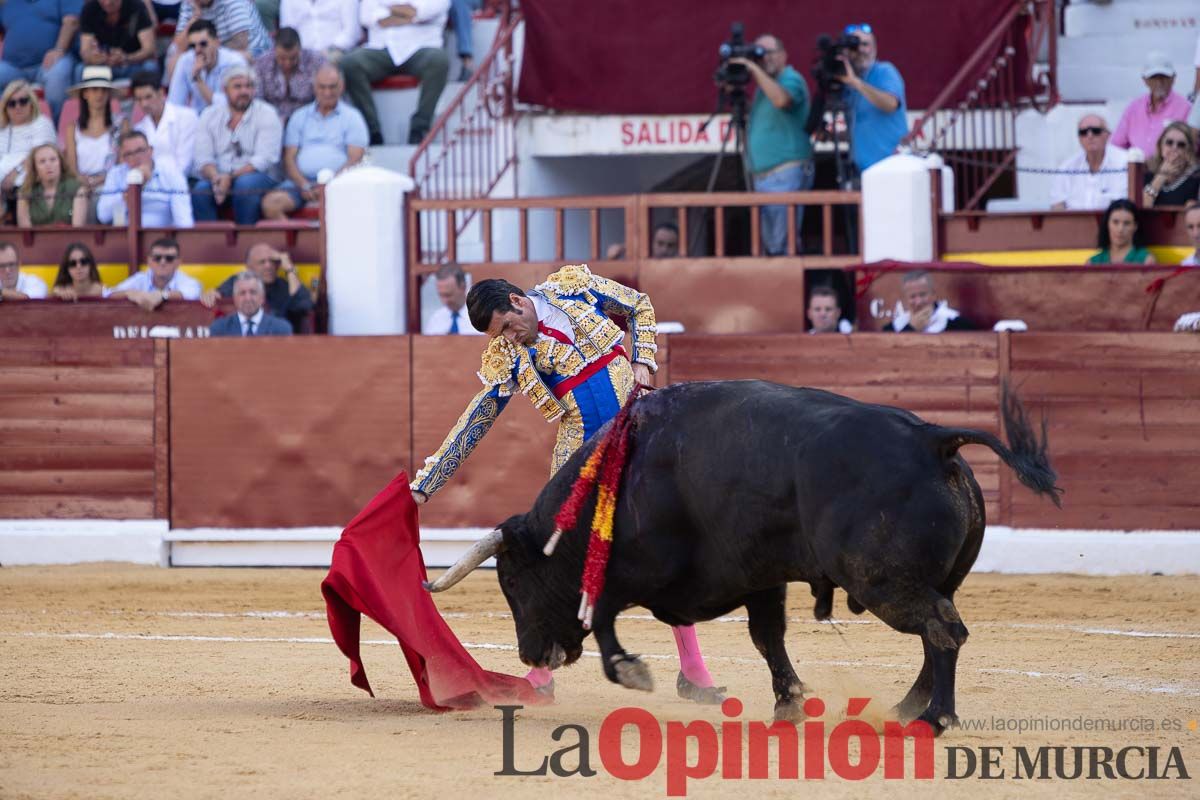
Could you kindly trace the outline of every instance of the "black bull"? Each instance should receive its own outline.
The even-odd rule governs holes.
[[[921,636],[925,660],[915,683],[897,709],[902,718],[921,717],[939,731],[955,722],[954,687],[957,654],[968,633],[953,603],[954,594],[973,565],[983,541],[986,517],[981,490],[958,448],[976,443],[993,449],[1027,487],[1058,502],[1056,477],[1045,455],[1045,429],[1039,442],[1014,394],[1003,391],[1002,414],[1010,447],[988,432],[933,425],[902,409],[860,402],[830,393],[755,381],[677,384],[636,401],[628,458],[616,509],[613,543],[604,592],[595,605],[593,628],[607,678],[630,688],[653,687],[645,662],[623,651],[614,629],[620,611],[639,604],[668,625],[684,625],[715,618],[745,605],[750,636],[771,669],[777,719],[799,719],[805,688],[793,669],[784,644],[786,583],[808,582],[819,620],[830,616],[834,587],[845,590],[854,613],[867,609],[899,632]],[[529,664],[554,668],[579,659],[586,634],[576,617],[592,509],[585,508],[576,531],[567,531],[551,557],[542,554],[558,513],[598,434],[548,482],[529,513],[512,517],[429,588],[447,589],[491,554],[496,554],[499,582],[514,615],[521,659]]]

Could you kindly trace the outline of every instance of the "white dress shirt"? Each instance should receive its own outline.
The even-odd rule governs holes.
[[[458,334],[467,335],[484,335],[475,329],[470,322],[468,311],[465,305],[453,314],[447,306],[441,305],[432,313],[422,327],[422,334],[429,335],[447,335],[451,333],[451,325],[454,318],[458,318]]]
[[[154,159],[170,159],[185,177],[190,172],[193,160],[198,117],[197,113],[190,108],[167,102],[164,106],[163,116],[156,126],[151,116],[147,115],[136,124],[134,129],[145,134],[151,146],[155,149]]]
[[[1055,174],[1050,197],[1051,205],[1062,202],[1071,210],[1105,210],[1113,200],[1126,198],[1128,193],[1127,160],[1126,151],[1110,144],[1106,146],[1104,159],[1098,173],[1090,173],[1085,153],[1081,151],[1061,164],[1059,169],[1065,172],[1089,174]]]
[[[164,288],[169,291],[179,291],[185,300],[198,300],[202,292],[202,285],[196,280],[177,269],[171,279]],[[124,280],[113,289],[114,292],[139,291],[163,291],[158,287],[154,286],[152,274],[149,270],[142,270]]]
[[[367,29],[367,48],[386,49],[395,65],[400,66],[422,48],[443,48],[443,32],[446,25],[450,0],[407,0],[407,4],[414,6],[416,10],[416,18],[410,24],[384,28],[377,23],[390,16],[389,3],[382,0],[362,0],[359,12],[360,23]]]
[[[253,323],[254,327],[254,335],[260,335],[261,331],[261,325],[264,314],[264,309],[260,308],[252,317],[247,317],[239,311],[237,314],[243,337],[250,335],[248,329],[248,323]]]
[[[279,27],[292,27],[299,33],[302,47],[320,52],[332,48],[347,51],[355,47],[362,38],[362,27],[359,21],[359,0],[282,0],[279,9]]]
[[[187,180],[170,158],[160,161],[155,157],[151,178],[142,187],[141,226],[153,228],[191,228],[195,225]],[[130,168],[122,162],[107,174],[96,209],[97,219],[104,224],[113,224],[115,209],[126,206],[125,194]],[[125,215],[128,220],[128,208]]]
[[[45,299],[48,293],[48,289],[46,283],[42,279],[35,275],[23,272],[19,272],[16,287],[16,291],[23,293],[30,299]]]

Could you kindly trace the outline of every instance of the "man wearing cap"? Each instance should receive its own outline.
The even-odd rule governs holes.
[[[187,50],[179,59],[172,74],[167,99],[169,103],[190,108],[198,114],[213,103],[223,101],[222,89],[224,73],[235,66],[244,66],[248,63],[240,53],[220,46],[214,24],[206,19],[198,19],[189,26],[186,34]]]
[[[1166,124],[1172,121],[1187,121],[1191,106],[1185,97],[1172,91],[1176,73],[1172,63],[1163,52],[1153,52],[1148,55],[1141,76],[1149,90],[1147,94],[1133,100],[1125,109],[1111,139],[1113,145],[1124,148],[1137,147],[1147,156],[1155,154],[1157,140]]]
[[[77,80],[81,76],[83,65],[109,66],[115,78],[125,78],[148,65],[152,66],[156,57],[156,46],[154,25],[146,5],[142,0],[86,0],[80,15],[80,54],[83,62],[77,69]]]
[[[218,209],[230,202],[235,220],[239,225],[253,225],[261,218],[260,205],[264,194],[279,183],[274,176],[279,164],[282,144],[282,126],[275,109],[255,97],[254,72],[247,66],[235,66],[224,74],[225,103],[212,105],[201,114],[196,139],[195,171],[203,180],[196,184],[193,205],[196,221],[212,221],[218,219]]]

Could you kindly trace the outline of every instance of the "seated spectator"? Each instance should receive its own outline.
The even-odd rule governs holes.
[[[19,193],[17,207],[17,225],[23,227],[62,224],[78,226],[86,224],[88,213],[88,197],[80,181],[66,165],[62,154],[55,144],[43,144],[34,148],[27,159],[25,169],[26,179]]]
[[[331,64],[324,64],[316,75],[317,102],[299,108],[288,122],[283,148],[284,182],[262,198],[262,213],[267,219],[280,220],[306,203],[317,199],[316,183],[319,174],[326,170],[339,173],[361,161],[367,147],[368,137],[365,121],[357,110],[341,101],[343,82],[339,70]]]
[[[5,241],[0,241],[0,301],[17,300],[29,300],[44,299],[47,295],[46,283],[35,275],[20,271],[20,253],[16,245]]]
[[[266,307],[274,316],[286,319],[294,331],[306,331],[309,326],[309,318],[314,306],[312,296],[300,280],[295,266],[287,253],[277,251],[268,243],[257,243],[247,250],[245,260],[246,270],[243,274],[249,273],[257,276],[263,288]],[[232,276],[215,289],[207,291],[204,298],[208,304],[215,304],[219,297],[234,297],[236,276]],[[284,281],[278,280],[281,268],[285,277]]]
[[[82,64],[77,69],[77,80],[84,65],[106,66],[116,78],[125,78],[142,69],[153,66],[157,58],[154,21],[145,0],[85,0],[80,13],[79,31],[79,48]]]
[[[1104,214],[1099,231],[1098,240],[1099,252],[1088,259],[1088,264],[1156,264],[1154,257],[1144,245],[1136,208],[1132,202],[1126,199],[1120,199],[1112,202]]]
[[[82,243],[76,242],[68,245],[61,260],[53,289],[54,296],[65,301],[76,301],[82,297],[108,297],[112,291],[102,284],[95,259],[89,248]]]
[[[848,334],[853,332],[853,326],[849,321],[842,318],[840,305],[837,292],[833,288],[826,286],[818,286],[811,289],[807,310],[807,318],[811,326],[809,334],[838,333]]]
[[[140,131],[132,131],[121,137],[119,148],[121,163],[108,173],[97,208],[97,218],[103,224],[121,224],[129,219],[126,190],[130,173],[136,171],[141,173],[141,226],[151,228],[192,228],[194,224],[192,203],[187,180],[170,159],[158,161],[144,133]]]
[[[313,83],[318,68],[325,63],[324,57],[317,52],[302,48],[300,37],[294,29],[282,28],[276,36],[274,49],[256,59],[254,65],[260,98],[274,107],[285,124],[295,109],[312,102],[315,98]]]
[[[1194,247],[1194,251],[1180,263],[1184,266],[1200,266],[1200,205],[1193,205],[1185,213],[1185,227]]]
[[[885,330],[895,332],[913,332],[936,334],[948,331],[975,330],[976,326],[958,311],[950,307],[946,300],[937,300],[931,273],[924,270],[917,270],[905,274],[902,278],[901,292],[904,298],[903,304],[899,304],[893,320]]]
[[[1137,147],[1146,155],[1153,153],[1157,139],[1167,122],[1187,120],[1191,107],[1186,98],[1172,91],[1176,74],[1173,65],[1164,53],[1154,51],[1148,55],[1142,74],[1148,93],[1131,101],[1123,113],[1112,138],[1113,144],[1121,148]]]
[[[111,105],[113,85],[111,69],[104,66],[89,66],[84,68],[83,80],[69,91],[80,96],[78,121],[67,133],[65,144],[65,157],[68,168],[79,176],[85,188],[93,194],[92,203],[96,202],[95,191],[104,183],[107,172],[115,163],[117,128]]]
[[[1086,114],[1078,121],[1078,134],[1081,151],[1060,164],[1059,173],[1055,175],[1050,195],[1051,208],[1055,210],[1104,210],[1112,200],[1128,197],[1127,156],[1125,152],[1109,143],[1110,135],[1105,120],[1097,114]]]
[[[422,326],[422,335],[477,335],[483,333],[472,327],[466,306],[467,283],[465,273],[458,264],[448,263],[441,266],[434,275],[437,292],[441,304],[429,317]]]
[[[664,222],[656,225],[652,231],[651,240],[651,258],[674,258],[678,256],[679,248],[679,229],[674,223]],[[625,258],[626,251],[623,243],[614,243],[606,249],[606,260],[619,260]]]
[[[449,61],[443,47],[443,34],[450,0],[426,0],[417,7],[410,4],[392,4],[384,0],[361,0],[360,21],[367,30],[367,45],[346,54],[341,63],[351,101],[365,117],[372,145],[382,144],[383,140],[377,112],[371,94],[371,84],[392,75],[403,74],[419,77],[420,87],[417,108],[410,121],[408,144],[419,144],[431,128],[437,103],[447,81]]]
[[[264,305],[264,286],[258,275],[252,272],[243,272],[233,278],[233,297],[237,313],[217,319],[210,327],[210,336],[290,336],[293,332],[292,326],[286,321],[265,312]]]
[[[279,23],[281,28],[292,28],[296,30],[305,46],[322,54],[335,63],[345,53],[356,47],[362,38],[362,27],[359,21],[359,0],[282,0],[279,7]]]
[[[158,159],[170,159],[178,170],[187,177],[193,163],[198,114],[190,108],[167,102],[166,92],[161,86],[158,74],[153,71],[143,71],[134,75],[131,84],[133,96],[144,116],[133,128],[144,134],[149,144],[154,150]]]
[[[177,22],[177,32],[172,45],[176,53],[181,53],[190,41],[190,26],[194,21],[203,20],[212,23],[215,38],[222,48],[239,52],[247,62],[269,51],[271,46],[270,36],[252,0],[190,0],[183,3]],[[174,74],[168,63],[167,74]]]
[[[169,103],[189,107],[198,114],[212,104],[223,102],[224,96],[221,91],[226,72],[236,67],[244,67],[249,62],[238,52],[219,46],[214,25],[203,18],[192,23],[186,34],[187,50],[178,60],[175,71],[171,76],[167,98]]]
[[[42,144],[52,144],[56,142],[56,135],[52,121],[41,115],[38,103],[30,85],[25,80],[13,80],[0,95],[0,185],[6,199],[14,188],[22,185],[25,178],[25,164],[29,154],[35,146]]]
[[[151,243],[146,270],[140,271],[121,282],[113,290],[110,297],[127,299],[147,311],[152,311],[168,300],[201,300],[202,288],[200,283],[180,270],[180,247],[174,239],[163,238]]]
[[[282,125],[273,108],[255,97],[254,74],[248,67],[238,66],[227,71],[224,84],[226,103],[209,107],[201,114],[196,141],[195,170],[204,179],[196,184],[192,202],[197,221],[217,220],[219,208],[230,205],[237,225],[252,225],[258,222],[263,195],[278,183],[271,173],[277,168],[281,154]]]
[[[1183,206],[1195,204],[1200,194],[1200,163],[1197,159],[1195,135],[1186,123],[1172,122],[1163,131],[1158,139],[1155,151],[1147,161],[1146,167],[1143,206]]]
[[[0,87],[7,87],[20,80],[42,84],[53,118],[57,120],[77,64],[73,49],[73,42],[79,23],[79,0],[23,0],[0,4],[0,23],[4,31],[3,54],[0,58]]]

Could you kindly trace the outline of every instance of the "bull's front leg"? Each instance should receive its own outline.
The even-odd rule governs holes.
[[[636,655],[626,653],[617,639],[615,633],[615,621],[619,609],[608,603],[601,597],[594,610],[592,630],[598,646],[605,675],[611,681],[627,688],[653,692],[653,680],[647,665]]]
[[[797,722],[803,719],[803,694],[806,688],[795,672],[785,647],[784,636],[786,628],[786,584],[759,592],[746,598],[745,605],[747,609],[749,630],[754,645],[767,662],[771,674],[774,693],[776,698],[775,719]]]

